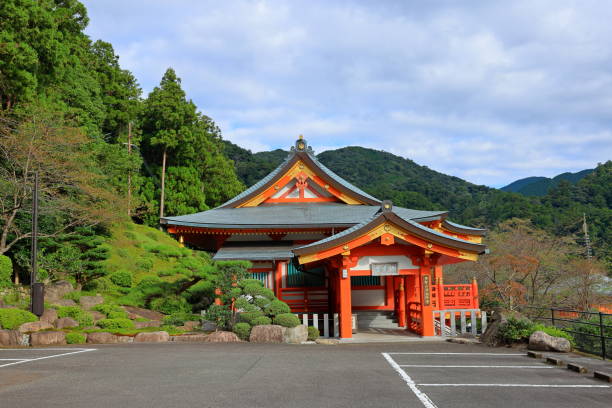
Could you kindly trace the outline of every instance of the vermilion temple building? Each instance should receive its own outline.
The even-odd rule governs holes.
[[[252,274],[275,292],[276,296],[287,303],[294,312],[319,313],[339,313],[340,338],[350,338],[352,334],[352,315],[375,311],[394,315],[398,326],[424,336],[434,335],[433,311],[440,310],[478,308],[478,290],[475,282],[463,285],[443,285],[443,265],[476,260],[487,248],[481,243],[485,231],[449,222],[446,211],[423,211],[396,207],[390,202],[373,197],[335,174],[318,161],[306,141],[300,137],[284,162],[256,184],[215,209],[193,214],[161,218],[168,232],[195,248],[213,252],[215,260],[247,260],[252,262]]]

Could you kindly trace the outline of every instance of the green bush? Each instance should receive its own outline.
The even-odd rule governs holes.
[[[128,250],[125,248],[118,248],[117,251],[118,256],[122,258],[127,258],[130,256]]]
[[[274,292],[269,289],[262,286],[260,282],[258,282],[259,284],[252,283],[243,287],[243,294],[247,295],[254,297],[252,298],[261,297],[269,299],[274,299]]]
[[[107,318],[112,319],[122,318],[126,319],[128,318],[128,314],[127,311],[123,310],[115,310],[108,313]]]
[[[166,245],[156,245],[151,247],[147,246],[144,247],[150,252],[158,254],[161,258],[169,258],[173,257],[175,258],[179,258],[185,255],[185,251],[181,251],[181,248],[174,247]]]
[[[16,329],[24,323],[37,321],[38,319],[35,315],[27,311],[19,309],[6,309],[2,308],[0,311],[0,328],[12,330]]]
[[[150,271],[153,267],[154,263],[152,259],[148,257],[140,257],[137,261],[136,263],[137,267],[145,271]]]
[[[257,317],[251,320],[251,324],[254,326],[261,325],[268,325],[272,323],[272,321],[269,317],[265,316],[259,316],[261,317]]]
[[[10,258],[4,255],[0,255],[0,288],[8,287],[12,286],[12,277],[13,267],[12,262]]]
[[[247,341],[248,341],[250,335],[251,329],[251,325],[248,325],[250,324],[243,322],[239,322],[241,323],[236,323],[233,328],[233,332],[241,339]]]
[[[183,312],[177,312],[179,313],[174,313],[163,318],[163,324],[171,326],[183,326],[186,321],[200,320],[200,317],[191,313]]]
[[[183,312],[191,312],[191,307],[185,299],[179,296],[169,296],[167,297],[163,297],[157,298],[152,300],[150,304],[151,309],[158,311],[165,314],[171,314]]]
[[[542,331],[551,336],[564,338],[570,341],[572,347],[575,346],[575,340],[573,336],[559,328],[548,326],[538,323],[534,323],[527,319],[518,319],[511,316],[507,321],[507,322],[500,326],[500,337],[508,344],[516,342],[526,342],[535,331]]]
[[[92,310],[100,312],[104,314],[108,317],[110,316],[108,315],[114,312],[117,313],[123,312],[126,313],[126,315],[121,317],[127,317],[127,315],[127,313],[119,306],[115,304],[106,303],[102,303],[97,305],[92,308]]]
[[[130,272],[123,270],[111,274],[110,279],[115,285],[128,288],[132,286],[132,275]]]
[[[319,338],[320,337],[320,333],[318,329],[312,326],[309,326],[308,329],[308,336],[307,340],[312,341],[313,341]]]
[[[255,324],[252,322],[256,319],[264,316],[263,312],[259,311],[252,311],[250,312],[244,312],[239,314],[239,318],[241,322],[246,322],[252,325]]]
[[[300,322],[297,316],[291,313],[285,313],[277,315],[274,319],[274,324],[276,324],[285,327],[292,328],[297,326],[301,323]]]
[[[150,276],[146,276],[137,284],[137,288],[141,289],[150,288],[157,286],[161,281],[161,279],[157,276],[154,275]]]
[[[57,309],[59,319],[60,318],[69,317],[74,319],[78,322],[80,326],[89,326],[93,325],[93,318],[91,314],[83,310],[77,306],[62,306]]]
[[[280,300],[276,299],[274,299],[267,308],[266,313],[275,316],[282,314],[290,313],[291,311],[289,306],[284,302]]]
[[[71,333],[67,333],[65,337],[67,344],[82,344],[86,343],[86,336],[80,333],[74,332],[69,332]]]
[[[100,328],[113,330],[116,329],[130,329],[134,328],[134,323],[132,320],[124,318],[119,318],[111,319],[101,319],[96,323]]]

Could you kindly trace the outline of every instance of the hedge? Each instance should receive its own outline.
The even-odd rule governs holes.
[[[0,328],[12,330],[16,329],[24,323],[37,321],[38,319],[35,315],[27,311],[19,309],[5,308],[7,309],[2,308],[0,311]]]
[[[251,330],[251,326],[248,323],[242,322],[238,323],[236,323],[233,328],[233,332],[241,339],[247,341],[249,338]]]
[[[72,332],[68,333],[67,333],[65,337],[67,344],[84,344],[86,341],[86,336],[80,333]]]

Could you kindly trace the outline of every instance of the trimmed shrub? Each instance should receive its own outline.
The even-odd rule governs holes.
[[[127,317],[127,313],[119,306],[115,304],[102,303],[97,305],[92,308],[92,310],[100,312],[104,314],[109,318],[109,314],[113,313],[119,313],[124,312],[125,314],[126,315],[121,317]]]
[[[297,316],[291,313],[285,313],[277,315],[274,319],[274,324],[276,324],[284,327],[291,328],[298,326],[300,322]]]
[[[533,323],[527,319],[520,319],[513,317],[509,317],[507,322],[501,325],[499,331],[499,335],[505,342],[509,344],[515,342],[521,342],[528,338],[532,332]]]
[[[19,309],[6,309],[2,308],[0,311],[0,328],[12,330],[16,329],[24,323],[37,321],[38,319],[35,315],[27,311]]]
[[[173,296],[171,297],[163,297],[157,298],[152,300],[150,304],[151,309],[161,312],[165,314],[172,314],[191,311],[191,307],[185,299],[179,296]]]
[[[269,317],[265,316],[259,316],[261,317],[257,317],[251,320],[251,324],[254,326],[261,325],[268,325],[272,323],[272,321]]]
[[[114,319],[103,319],[99,320],[96,324],[103,329],[108,329],[112,330],[117,329],[130,329],[134,328],[134,324],[132,320],[124,318],[116,318]]]
[[[129,272],[124,270],[120,270],[120,271],[113,273],[110,277],[111,283],[112,281],[115,285],[128,288],[132,286],[132,274]]]
[[[147,257],[141,257],[137,260],[136,264],[139,268],[145,271],[149,271],[153,268],[154,262],[151,258]]]
[[[57,309],[59,319],[60,318],[69,317],[74,319],[78,322],[80,326],[88,326],[93,325],[93,317],[87,312],[86,312],[77,306],[62,306]]]
[[[320,337],[320,333],[318,329],[312,326],[309,326],[308,329],[308,335],[307,340],[312,341],[313,341],[319,338]]]
[[[68,333],[67,333],[65,337],[67,344],[84,344],[86,341],[86,336],[80,333],[72,332]]]
[[[241,322],[246,322],[250,324],[252,324],[255,319],[260,317],[264,317],[263,312],[259,311],[251,311],[253,312],[248,312],[240,313],[239,317]]]
[[[146,276],[137,284],[137,288],[142,289],[154,287],[158,285],[161,281],[161,279],[157,276],[154,275],[150,276]]]
[[[117,251],[118,256],[122,258],[127,258],[130,256],[128,250],[124,248],[118,248]]]
[[[126,319],[128,318],[128,314],[127,311],[123,310],[115,310],[110,312],[109,312],[107,316],[109,319],[113,319],[122,318]]]
[[[12,262],[10,258],[4,255],[0,255],[0,288],[8,287],[12,286],[12,277],[13,267]]]
[[[282,314],[290,313],[291,311],[289,306],[284,302],[280,300],[276,299],[273,299],[266,311],[268,315],[269,314],[273,316],[276,316]]]
[[[247,295],[254,297],[252,298],[261,297],[269,299],[274,299],[274,293],[270,289],[263,287],[260,282],[259,284],[251,284],[243,286],[243,294]]]
[[[233,328],[233,332],[242,340],[248,341],[250,335],[251,329],[251,325],[248,325],[250,324],[243,322],[239,322],[241,323],[236,323]]]
[[[181,312],[176,313],[163,317],[163,325],[176,326],[180,326],[184,325],[186,321],[200,320],[200,317],[191,313]]]

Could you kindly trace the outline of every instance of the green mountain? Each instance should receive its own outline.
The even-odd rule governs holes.
[[[501,188],[502,191],[519,193],[528,196],[544,196],[553,188],[557,186],[563,179],[573,184],[575,184],[582,179],[593,172],[593,169],[587,169],[574,173],[569,172],[563,173],[552,178],[542,177],[529,177],[515,181],[507,186]]]

